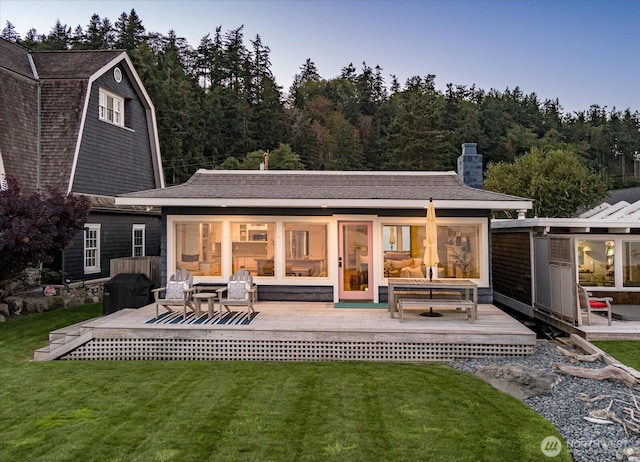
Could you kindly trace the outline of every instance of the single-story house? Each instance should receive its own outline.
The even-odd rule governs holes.
[[[394,277],[428,277],[429,272],[423,263],[427,205],[431,199],[436,207],[438,263],[431,271],[434,278],[468,278],[478,283],[479,303],[492,303],[490,231],[492,211],[525,210],[532,207],[531,200],[470,187],[454,172],[274,171],[245,171],[199,170],[186,183],[176,186],[124,194],[115,199],[118,205],[159,207],[162,211],[162,269],[164,281],[178,269],[186,268],[194,275],[196,284],[224,284],[235,271],[244,268],[250,271],[259,287],[259,300],[360,301],[384,302],[387,298],[387,280]]]

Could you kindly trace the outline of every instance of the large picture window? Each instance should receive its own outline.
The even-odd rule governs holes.
[[[85,224],[84,245],[84,272],[87,274],[101,272],[100,259],[100,234],[101,224]]]
[[[222,230],[221,223],[211,222],[175,222],[176,262],[177,269],[186,269],[191,272],[193,276],[221,276],[222,272],[221,263],[221,248]]]
[[[438,251],[441,263],[444,269],[444,277],[449,278],[480,278],[480,227],[477,225],[462,225],[460,226],[438,226]]]
[[[275,276],[274,258],[275,228],[275,223],[231,223],[232,245],[232,271],[234,273],[240,269],[245,269],[253,274],[259,276]]]
[[[104,89],[99,89],[99,119],[119,126],[124,127],[124,98],[108,91]]]
[[[475,279],[480,278],[481,257],[480,250],[480,225],[437,225],[437,243],[439,262],[432,274],[433,278],[456,278]],[[384,277],[391,277],[414,278],[428,277],[428,271],[423,262],[426,231],[426,225],[410,225],[398,224],[396,225],[384,225],[382,233],[384,257]]]
[[[286,277],[327,277],[327,224],[295,223],[284,223],[285,243],[285,267]]]

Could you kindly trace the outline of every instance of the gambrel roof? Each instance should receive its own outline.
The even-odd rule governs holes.
[[[16,176],[26,190],[37,190],[38,157],[40,157],[40,188],[54,187],[65,192],[71,191],[84,123],[87,116],[88,102],[93,82],[115,66],[119,66],[131,79],[151,121],[149,125],[153,130],[151,143],[156,175],[156,184],[164,186],[161,164],[158,138],[155,132],[155,114],[152,103],[136,73],[126,52],[120,50],[42,51],[33,52],[0,38],[0,143],[0,165],[4,165],[6,174]],[[40,122],[40,151],[38,154],[38,118]],[[40,100],[40,113],[38,113],[38,89]]]
[[[455,172],[400,172],[348,171],[253,171],[199,170],[183,185],[131,193],[117,197],[116,204],[166,206],[314,207],[410,208],[423,207],[432,198],[437,208],[513,210],[532,208],[531,200],[527,199],[469,187],[463,183]]]

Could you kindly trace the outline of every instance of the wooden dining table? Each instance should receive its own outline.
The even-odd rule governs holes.
[[[473,322],[477,320],[477,301],[478,291],[477,284],[470,280],[464,279],[438,279],[430,280],[426,278],[388,278],[388,308],[392,319],[397,310],[400,314],[400,319],[402,320],[402,309],[399,304],[427,305],[431,303],[435,306],[461,306],[467,308],[469,320]]]

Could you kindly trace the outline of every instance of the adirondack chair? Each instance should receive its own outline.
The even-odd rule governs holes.
[[[181,306],[183,309],[183,314],[186,318],[187,307],[196,313],[196,310],[191,300],[191,296],[195,289],[193,286],[193,277],[189,271],[184,269],[180,269],[174,274],[170,278],[166,286],[152,290],[155,299],[156,317],[158,317],[159,311],[159,306],[163,306],[167,310],[171,312],[173,311],[172,307]],[[165,292],[165,298],[161,297],[161,292]]]
[[[241,269],[232,275],[229,280],[227,286],[217,290],[220,302],[229,312],[229,306],[246,306],[248,315],[255,311],[253,305],[256,300],[256,296],[257,290],[253,283],[253,279],[251,275],[248,271]],[[226,297],[224,296],[226,291]]]
[[[614,299],[610,297],[594,298],[592,294],[579,284],[576,284],[580,309],[587,314],[587,325],[591,325],[591,312],[606,312],[608,317],[608,325],[611,326],[612,320],[612,310],[611,303]]]

